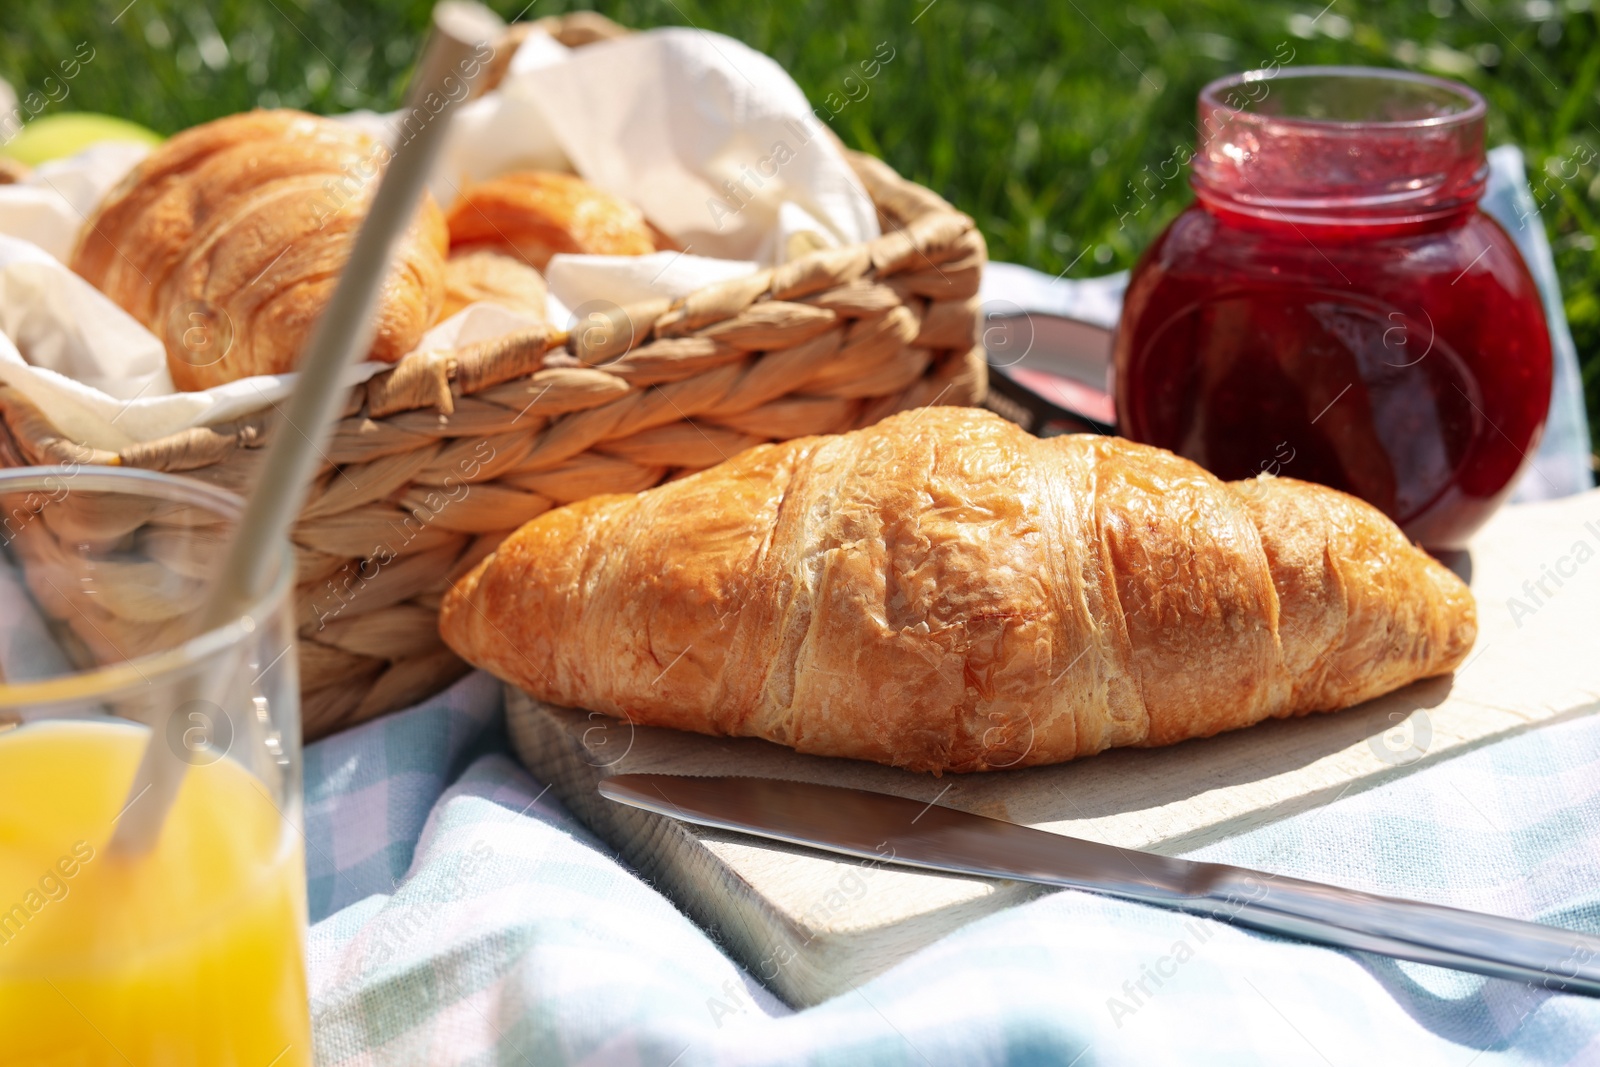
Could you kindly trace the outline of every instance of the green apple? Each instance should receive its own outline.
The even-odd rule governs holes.
[[[12,139],[0,146],[0,154],[31,166],[72,155],[96,143],[107,141],[135,142],[153,146],[165,139],[152,131],[135,123],[115,117],[91,113],[62,113],[43,117],[22,127]]]

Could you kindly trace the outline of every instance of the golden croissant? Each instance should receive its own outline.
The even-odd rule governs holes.
[[[1159,746],[1277,718],[1345,707],[1458,665],[1476,637],[1475,602],[1462,581],[1415,546],[1377,509],[1333,489],[1280,477],[1225,484],[1192,463],[1160,449],[1091,434],[1039,439],[981,409],[937,408],[899,414],[865,430],[757,447],[711,469],[637,495],[593,497],[528,522],[447,594],[440,623],[444,640],[462,656],[548,702],[583,707],[644,724],[768,739],[809,753],[867,759],[920,771],[973,771],[1068,761],[1116,746]]]
[[[556,253],[574,253],[616,255],[643,255],[657,251],[655,236],[641,211],[628,201],[599,189],[571,174],[529,171],[508,174],[465,188],[448,213],[447,222],[453,252],[487,249],[511,255],[542,271]]]
[[[487,301],[542,321],[547,317],[546,305],[547,289],[545,281],[538,271],[517,258],[486,249],[451,254],[445,265],[443,304],[438,314],[441,320],[450,317],[472,303]]]
[[[181,132],[150,153],[99,205],[82,230],[70,265],[164,341],[173,382],[181,390],[202,389],[252,375],[291,371],[335,285],[373,195],[387,151],[374,140],[344,125],[290,109],[237,114]],[[449,241],[441,211],[426,197],[418,217],[398,246],[396,264],[381,292],[371,359],[393,363],[411,350],[436,318],[443,299],[444,256]]]

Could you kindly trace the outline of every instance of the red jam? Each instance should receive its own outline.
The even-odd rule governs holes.
[[[1130,283],[1115,347],[1115,392],[1120,433],[1188,456],[1227,480],[1266,471],[1316,481],[1359,495],[1392,516],[1412,538],[1434,549],[1460,548],[1503,500],[1537,445],[1549,404],[1552,368],[1547,328],[1536,286],[1507,233],[1476,206],[1484,183],[1483,100],[1463,85],[1399,72],[1342,68],[1289,68],[1268,79],[1239,76],[1211,84],[1200,95],[1200,147],[1192,180],[1198,198],[1143,255]]]

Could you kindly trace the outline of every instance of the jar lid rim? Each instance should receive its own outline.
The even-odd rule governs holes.
[[[1487,104],[1481,94],[1464,83],[1395,68],[1337,65],[1280,67],[1270,71],[1258,69],[1228,75],[1209,82],[1200,90],[1199,103],[1203,109],[1228,113],[1234,120],[1313,129],[1330,133],[1379,130],[1392,131],[1419,130],[1470,124],[1481,121],[1487,113]],[[1397,120],[1339,120],[1258,112],[1227,104],[1220,98],[1225,91],[1244,85],[1290,78],[1299,79],[1313,77],[1386,80],[1431,86],[1459,96],[1469,105],[1461,111],[1415,119]]]

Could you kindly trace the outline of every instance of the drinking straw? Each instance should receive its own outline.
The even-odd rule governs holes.
[[[294,565],[277,554],[302,506],[342,404],[341,380],[347,368],[370,350],[376,328],[374,312],[381,285],[389,273],[399,238],[414,219],[430,169],[442,145],[453,112],[488,65],[488,47],[505,26],[488,8],[469,0],[447,0],[433,8],[431,32],[409,88],[392,155],[331,300],[318,321],[298,369],[299,379],[268,452],[260,481],[248,501],[202,616],[203,633],[241,617],[265,594],[277,566]],[[186,763],[163,741],[168,732],[155,723],[110,846],[124,855],[142,855],[153,846],[184,776]]]

